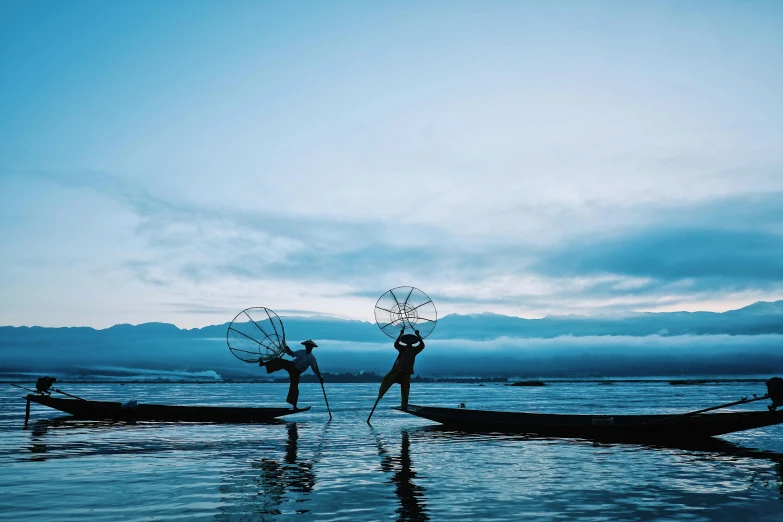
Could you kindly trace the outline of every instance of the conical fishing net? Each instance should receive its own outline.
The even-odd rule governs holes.
[[[253,307],[242,311],[234,319],[229,326],[227,332],[227,344],[233,355],[246,362],[253,362],[266,361],[280,357],[284,354],[285,342],[285,335],[282,321],[272,310],[262,307]]]
[[[421,337],[425,339],[434,329],[437,322],[437,310],[432,300],[422,291],[414,287],[403,286],[389,290],[380,297],[375,306],[375,316],[378,327],[389,337],[396,339],[403,327],[410,334],[415,330],[419,330]]]

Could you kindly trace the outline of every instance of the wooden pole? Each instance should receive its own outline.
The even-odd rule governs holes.
[[[30,415],[30,400],[28,399],[26,403],[26,409],[24,425],[27,426],[28,424],[29,419]]]
[[[380,396],[379,396],[374,405],[367,419],[367,423],[370,424],[370,420],[381,398]]]
[[[694,415],[722,408],[768,399],[770,395],[766,394],[759,397],[755,397],[751,399],[743,398],[737,401],[694,411],[670,416],[643,423],[643,425],[655,424],[669,419]]]
[[[63,391],[57,388],[53,388],[53,391],[82,401],[86,401],[87,400]]]
[[[39,393],[35,390],[32,390],[32,389],[21,386],[18,385],[13,383],[8,383],[12,386],[28,391],[34,393]]]
[[[323,381],[321,381],[321,385],[325,401],[329,415],[331,421],[332,419],[332,414],[329,405],[327,397],[324,386]]]

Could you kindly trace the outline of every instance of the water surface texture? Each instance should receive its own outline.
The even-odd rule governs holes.
[[[313,405],[312,410],[273,424],[241,425],[80,422],[33,403],[29,427],[23,428],[25,402],[21,391],[4,385],[0,397],[0,520],[127,521],[158,520],[268,521],[275,520],[400,520],[783,520],[783,427],[776,426],[723,437],[718,442],[689,449],[518,436],[467,434],[440,429],[430,422],[389,409],[400,401],[398,387],[392,389],[376,411],[371,428],[364,422],[377,394],[377,384],[326,384],[334,419],[329,423],[319,385],[303,384],[300,405]],[[554,382],[544,387],[510,387],[493,384],[414,384],[410,395],[412,403],[503,410],[602,414],[683,412],[765,392],[763,383],[733,383],[692,386],[624,382],[612,384]],[[92,399],[182,404],[281,405],[288,385],[280,384],[84,384],[60,386],[65,390]],[[766,404],[754,403],[740,409],[762,409]]]

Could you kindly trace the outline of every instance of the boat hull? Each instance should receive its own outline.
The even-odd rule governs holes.
[[[280,408],[259,408],[208,406],[181,406],[146,404],[139,404],[132,407],[124,407],[122,403],[58,398],[44,395],[29,394],[27,400],[67,413],[79,419],[86,420],[145,421],[218,423],[245,423],[268,422],[279,417],[309,410],[310,406],[302,409]]]
[[[659,415],[565,415],[477,410],[409,405],[405,412],[440,423],[450,428],[470,431],[522,433],[548,437],[565,437],[601,440],[629,440],[668,441],[700,439],[783,423],[783,411],[763,411],[705,414],[685,416]]]

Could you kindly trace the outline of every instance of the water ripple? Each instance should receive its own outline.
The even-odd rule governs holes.
[[[319,385],[304,384],[300,401],[314,409],[275,423],[246,425],[87,422],[74,420],[34,404],[30,425],[23,429],[24,403],[14,389],[0,392],[0,521],[20,519],[122,521],[177,520],[245,521],[284,520],[391,520],[415,522],[452,519],[481,520],[778,520],[783,514],[783,428],[769,427],[690,447],[620,444],[453,431],[387,408],[397,399],[391,395],[380,406],[370,427],[364,421],[374,401],[377,385],[328,385],[334,420],[329,423]],[[621,383],[600,387],[590,383],[558,383],[541,388],[436,384],[414,386],[411,402],[450,406],[466,401],[471,408],[604,414],[677,412],[729,401],[760,390],[752,383],[731,383],[724,386],[671,387],[664,383]],[[187,385],[108,385],[68,385],[68,391],[94,399],[182,404],[280,405],[286,385],[233,384]]]

